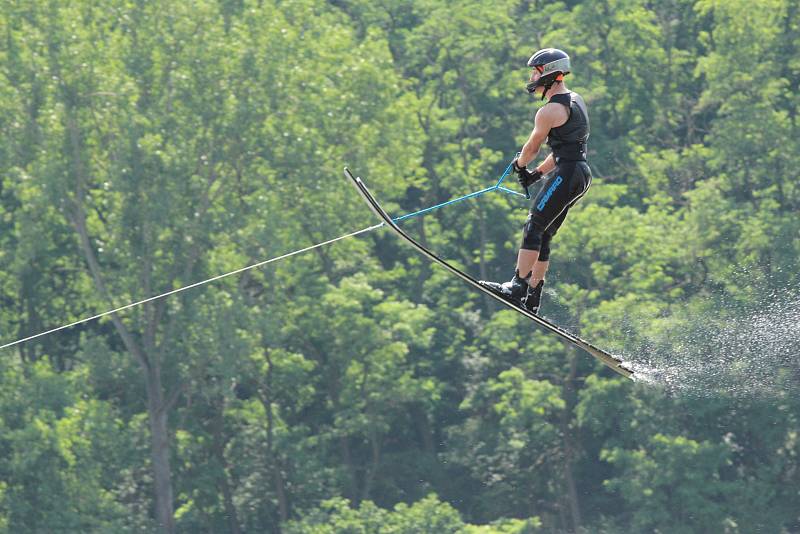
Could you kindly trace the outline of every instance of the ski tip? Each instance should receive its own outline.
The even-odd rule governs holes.
[[[344,168],[344,173],[346,177],[355,182],[361,182],[360,178],[355,176],[346,165]]]
[[[620,360],[617,366],[619,369],[620,374],[621,374],[627,378],[635,381],[636,379],[635,374],[635,370],[631,367],[631,363]]]

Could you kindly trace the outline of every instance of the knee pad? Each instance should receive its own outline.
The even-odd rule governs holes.
[[[524,226],[523,237],[522,243],[520,248],[527,250],[541,250],[544,238],[545,228],[536,222],[532,214],[529,214],[528,218]]]

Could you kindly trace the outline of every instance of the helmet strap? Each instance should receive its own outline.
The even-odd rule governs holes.
[[[544,89],[541,100],[544,100],[546,95],[550,90],[552,86],[559,82],[562,82],[564,78],[564,74],[560,74],[550,82],[546,84],[543,85]]]
[[[541,99],[542,101],[545,100],[547,94],[555,83],[556,83],[556,79],[542,86],[544,88]]]

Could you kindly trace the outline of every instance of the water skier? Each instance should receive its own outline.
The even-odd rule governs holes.
[[[542,186],[532,202],[523,232],[522,243],[518,253],[515,274],[509,282],[502,283],[481,281],[481,284],[492,289],[508,300],[534,313],[539,313],[543,285],[549,265],[550,245],[552,239],[564,221],[570,208],[585,194],[591,184],[591,171],[587,163],[586,144],[589,134],[588,112],[583,98],[566,87],[563,80],[570,71],[569,55],[558,49],[548,48],[537,51],[526,64],[533,69],[526,90],[549,101],[536,113],[534,127],[518,158],[513,163],[513,169],[521,186],[526,189],[543,179]],[[532,171],[526,166],[537,157],[541,146],[546,141],[553,151]]]

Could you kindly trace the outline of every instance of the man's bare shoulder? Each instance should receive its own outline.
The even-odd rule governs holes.
[[[535,119],[536,123],[553,128],[563,125],[569,119],[569,114],[564,105],[557,103],[549,102],[537,111]]]

